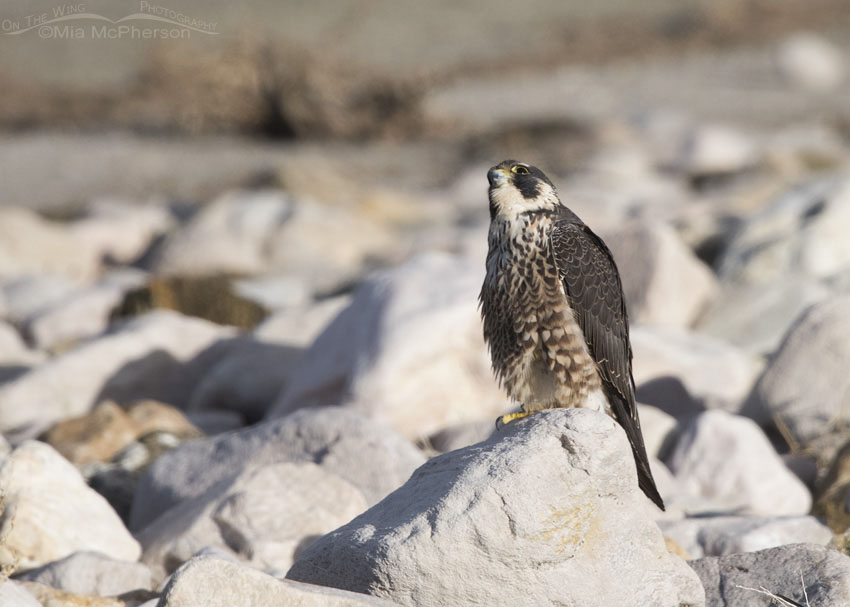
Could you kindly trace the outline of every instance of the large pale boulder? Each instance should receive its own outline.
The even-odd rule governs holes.
[[[188,562],[175,572],[164,589],[157,607],[209,607],[213,605],[225,605],[233,607],[394,607],[395,603],[366,595],[274,578],[253,568],[226,560],[207,556],[198,556]]]
[[[129,533],[118,516],[105,499],[88,487],[78,471],[49,445],[36,441],[26,441],[3,459],[0,469],[0,492],[4,497],[4,508],[0,518],[0,564],[25,569],[34,568],[67,556],[81,550],[97,551],[116,559],[136,561],[141,553],[140,545]]]
[[[712,409],[703,413],[688,422],[667,461],[670,468],[686,492],[715,500],[729,512],[745,512],[768,515],[795,515],[808,513],[813,499],[805,485],[785,465],[761,429],[751,419]]]
[[[231,478],[216,484],[201,496],[180,503],[155,520],[137,535],[144,549],[142,561],[150,566],[158,579],[162,579],[204,547],[212,546],[231,551],[261,569],[284,573],[292,564],[297,553],[314,539],[347,522],[368,507],[361,492],[347,481],[311,462],[281,462],[243,470]]]
[[[272,420],[238,431],[185,444],[161,456],[144,475],[137,490],[130,520],[131,529],[140,529],[179,502],[202,495],[213,485],[231,478],[246,468],[282,462],[313,462],[346,480],[361,490],[371,506],[405,481],[414,470],[423,463],[425,458],[411,443],[388,428],[354,412],[339,408],[330,407],[299,411],[283,419]]]
[[[624,433],[610,417],[585,409],[561,409],[542,412],[510,425],[485,442],[436,457],[417,470],[408,482],[370,510],[309,546],[286,576],[291,579],[373,594],[407,605],[536,605],[552,604],[598,606],[621,605],[704,605],[703,590],[692,572],[680,558],[667,552],[662,535],[652,519],[654,508],[638,487],[633,457]]]
[[[174,402],[181,396],[187,399],[187,374],[183,365],[215,342],[233,337],[235,330],[165,310],[154,312],[129,322],[120,329],[88,342],[49,361],[0,387],[0,431],[31,427],[40,430],[59,420],[84,413],[106,396],[120,401],[148,397]]]
[[[504,412],[507,402],[491,373],[489,357],[483,341],[481,320],[477,308],[477,297],[483,277],[483,267],[446,254],[424,254],[396,268],[373,275],[356,292],[352,302],[318,337],[293,373],[291,382],[269,414],[274,418],[306,406],[339,404],[380,420],[412,439],[429,435],[447,426],[476,419],[493,418]]]
[[[847,406],[847,396],[850,392],[850,375],[847,371],[847,362],[850,358],[850,296],[832,297],[809,308],[793,325],[757,383],[742,412],[765,426],[780,422],[790,433],[794,440],[805,443],[850,422],[850,410]]]
[[[688,562],[700,577],[706,590],[706,607],[737,607],[745,605],[769,604],[769,597],[763,593],[768,592],[786,597],[799,605],[833,607],[850,604],[850,557],[824,546],[801,543],[719,557],[707,557]]]

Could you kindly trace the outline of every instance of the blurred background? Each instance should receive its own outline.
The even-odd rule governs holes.
[[[487,169],[508,157],[535,164],[552,178],[563,201],[609,244],[620,270],[628,304],[641,425],[656,480],[667,505],[664,530],[669,548],[687,557],[716,556],[799,542],[828,543],[850,554],[850,62],[850,12],[847,0],[454,0],[249,0],[22,0],[0,3],[0,472],[35,453],[59,452],[102,495],[136,537],[116,557],[150,564],[157,582],[205,545],[234,549],[231,541],[174,518],[176,527],[156,526],[225,475],[274,462],[315,462],[365,488],[362,498],[346,501],[327,488],[336,516],[312,527],[282,511],[290,484],[264,481],[246,521],[244,558],[268,571],[285,572],[302,548],[399,486],[428,457],[481,441],[494,432],[494,418],[515,408],[493,378],[477,305],[488,243]],[[66,503],[64,461],[54,454],[56,477],[22,465],[18,481],[34,495],[21,502],[7,486],[0,521],[0,568],[22,572],[80,550],[116,548],[118,534],[105,531],[101,543],[80,540],[78,511],[49,524],[20,504]],[[74,537],[58,549],[40,539],[62,532]]]
[[[485,266],[487,224],[486,169],[508,157],[536,164],[554,180],[564,201],[609,242],[620,266],[630,307],[639,398],[664,414],[652,454],[664,459],[672,426],[706,407],[747,416],[761,424],[800,479],[812,489],[848,436],[850,387],[786,399],[788,387],[770,377],[804,382],[825,368],[807,353],[771,376],[761,374],[809,306],[846,294],[850,286],[850,14],[845,0],[452,1],[307,1],[140,0],[136,2],[25,0],[0,6],[0,312],[4,322],[0,420],[7,437],[33,436],[109,397],[124,403],[152,395],[187,412],[229,412],[205,429],[235,427],[312,404],[354,404],[431,449],[446,450],[480,435],[439,436],[458,424],[491,419],[509,407],[490,376],[474,302]],[[253,349],[214,349],[186,375],[188,352],[131,365],[129,353],[117,367],[75,367],[66,380],[54,370],[128,319],[157,307],[245,330]],[[811,347],[840,363],[824,382],[846,385],[847,329],[839,323]],[[75,403],[24,414],[24,386],[49,382]],[[165,371],[193,384],[170,393],[151,383]],[[82,395],[76,379],[103,375]],[[446,344],[444,326],[468,337]],[[241,360],[213,373],[214,361]],[[336,317],[336,329],[314,339]]]

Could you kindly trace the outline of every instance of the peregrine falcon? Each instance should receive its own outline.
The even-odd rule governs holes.
[[[522,412],[499,417],[502,424],[548,408],[583,407],[605,412],[623,427],[633,450],[640,488],[661,510],[665,509],[651,472],[641,432],[635,398],[628,320],[620,277],[608,247],[585,223],[561,202],[550,179],[536,167],[509,159],[488,170],[490,219],[486,275],[479,298],[483,320],[484,336],[490,351],[494,371],[511,398],[522,404]]]

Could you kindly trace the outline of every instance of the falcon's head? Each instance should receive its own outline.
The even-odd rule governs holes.
[[[490,211],[491,220],[496,218],[513,219],[524,213],[554,210],[561,204],[553,184],[545,174],[536,167],[513,160],[505,160],[488,171]]]

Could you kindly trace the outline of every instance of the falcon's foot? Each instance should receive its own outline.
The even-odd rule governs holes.
[[[522,411],[518,412],[504,415],[496,419],[496,427],[497,431],[501,429],[501,427],[515,420],[524,418],[530,415],[530,412]]]

